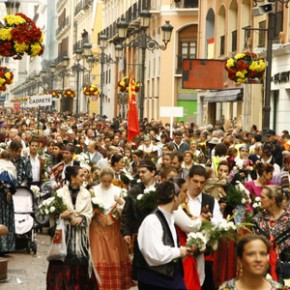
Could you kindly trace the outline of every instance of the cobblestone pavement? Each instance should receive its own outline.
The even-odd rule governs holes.
[[[46,289],[46,275],[48,264],[46,259],[48,248],[50,244],[50,237],[46,235],[38,234],[36,235],[37,247],[37,251],[36,255],[27,253],[26,250],[20,250],[15,253],[5,256],[8,260],[8,281],[6,282],[0,283],[0,289],[7,290],[14,290],[18,289],[25,290],[42,290]]]
[[[24,250],[16,251],[18,252],[5,256],[8,260],[8,281],[6,282],[0,283],[0,290],[45,290],[46,288],[46,274],[48,266],[48,263],[46,259],[47,253],[50,243],[50,237],[45,234],[36,234],[37,248],[37,252],[35,256],[33,253],[29,254]],[[132,290],[136,290],[137,286],[130,289]]]

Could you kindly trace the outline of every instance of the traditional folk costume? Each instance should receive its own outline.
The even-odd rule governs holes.
[[[140,251],[137,258],[138,272],[138,286],[140,290],[155,289],[176,289],[183,290],[187,289],[183,279],[183,273],[182,262],[180,256],[180,251],[177,233],[174,224],[174,215],[160,207],[156,211],[146,217],[139,228],[138,237],[138,245]]]
[[[9,231],[7,235],[0,237],[0,253],[5,254],[3,253],[13,252],[15,249],[15,227],[14,212],[14,208],[12,198],[12,194],[15,193],[16,179],[16,169],[12,162],[4,159],[0,159],[0,223],[6,226]]]
[[[81,289],[91,290],[98,289],[96,278],[97,273],[93,267],[90,251],[89,242],[89,227],[93,213],[91,198],[89,191],[82,187],[77,189],[73,189],[68,185],[66,185],[57,191],[57,195],[61,196],[68,209],[74,211],[76,217],[80,216],[84,217],[84,221],[79,226],[73,226],[69,223],[66,223],[67,256],[64,262],[58,261],[50,261],[47,274],[47,290]]]
[[[100,277],[99,289],[104,290],[121,290],[128,289],[134,285],[131,279],[131,271],[132,269],[127,246],[120,232],[120,219],[122,207],[115,202],[114,197],[116,195],[121,197],[121,191],[119,187],[112,185],[108,189],[104,189],[101,184],[93,187],[94,197],[101,202],[100,203],[104,210],[95,209],[90,228],[90,242],[92,255],[95,266]]]

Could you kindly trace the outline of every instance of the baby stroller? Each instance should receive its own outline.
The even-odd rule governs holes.
[[[16,243],[16,248],[21,249],[26,248],[28,254],[32,250],[35,255],[37,252],[37,246],[35,238],[34,227],[34,201],[33,192],[29,189],[25,187],[18,187],[14,195],[13,194],[14,210],[15,225]]]

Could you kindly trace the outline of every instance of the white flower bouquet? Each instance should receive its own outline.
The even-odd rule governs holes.
[[[97,197],[92,197],[91,201],[92,203],[92,207],[93,205],[94,210],[96,210],[101,213],[104,213],[105,210],[104,205],[101,199]]]
[[[195,245],[197,247],[197,251],[194,253],[198,254],[201,253],[205,251],[207,246],[208,240],[205,234],[201,232],[195,232],[197,233],[190,232],[192,233],[189,233],[187,238],[187,242],[186,246],[190,248]]]
[[[51,197],[43,201],[41,205],[39,206],[38,211],[43,215],[53,214],[54,215],[58,215],[65,211],[67,208],[67,207],[64,203],[62,198],[59,194],[55,193],[54,196]]]
[[[39,186],[34,185],[30,186],[30,188],[33,193],[35,198],[38,198],[40,195],[40,188],[38,187]]]

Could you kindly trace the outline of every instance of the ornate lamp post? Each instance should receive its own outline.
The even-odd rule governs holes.
[[[89,65],[90,69],[92,69],[95,63],[99,63],[101,65],[100,80],[100,114],[102,117],[103,113],[103,108],[104,94],[103,90],[104,86],[104,65],[107,64],[111,64],[115,62],[111,57],[111,56],[106,54],[105,51],[107,44],[107,42],[108,38],[106,34],[102,33],[99,38],[99,48],[100,46],[101,53],[97,56],[92,55],[91,49],[92,45],[88,43],[84,44],[84,53],[86,57],[86,59]],[[123,48],[119,45],[116,49],[116,59],[117,61],[120,56],[120,54]]]
[[[123,47],[131,47],[138,48],[142,50],[141,61],[141,68],[142,66],[141,75],[141,80],[140,102],[139,106],[140,110],[140,122],[143,123],[144,113],[145,87],[145,68],[146,54],[146,50],[154,51],[156,49],[166,50],[167,45],[170,41],[173,27],[168,21],[161,27],[163,44],[159,44],[156,40],[152,39],[150,35],[146,34],[146,31],[149,26],[150,22],[151,13],[147,10],[143,10],[140,14],[140,28],[136,32],[140,34],[128,43],[123,43]],[[123,42],[127,36],[127,29],[129,25],[125,20],[126,19],[121,19],[121,21],[117,23],[118,35],[119,39]]]
[[[266,69],[266,75],[264,95],[263,116],[262,124],[263,134],[264,136],[270,128],[270,113],[271,109],[270,105],[271,101],[271,85],[272,63],[272,48],[274,35],[275,25],[274,16],[272,12],[271,12],[269,13],[268,14],[268,28],[264,30],[268,31],[267,32],[267,49],[266,58],[268,62]],[[280,2],[283,6],[285,3],[285,7],[288,9],[290,0],[267,0],[268,4],[272,3],[276,5]],[[259,2],[264,2],[264,0],[254,0],[254,5],[257,6]],[[255,28],[252,29],[255,30]]]

